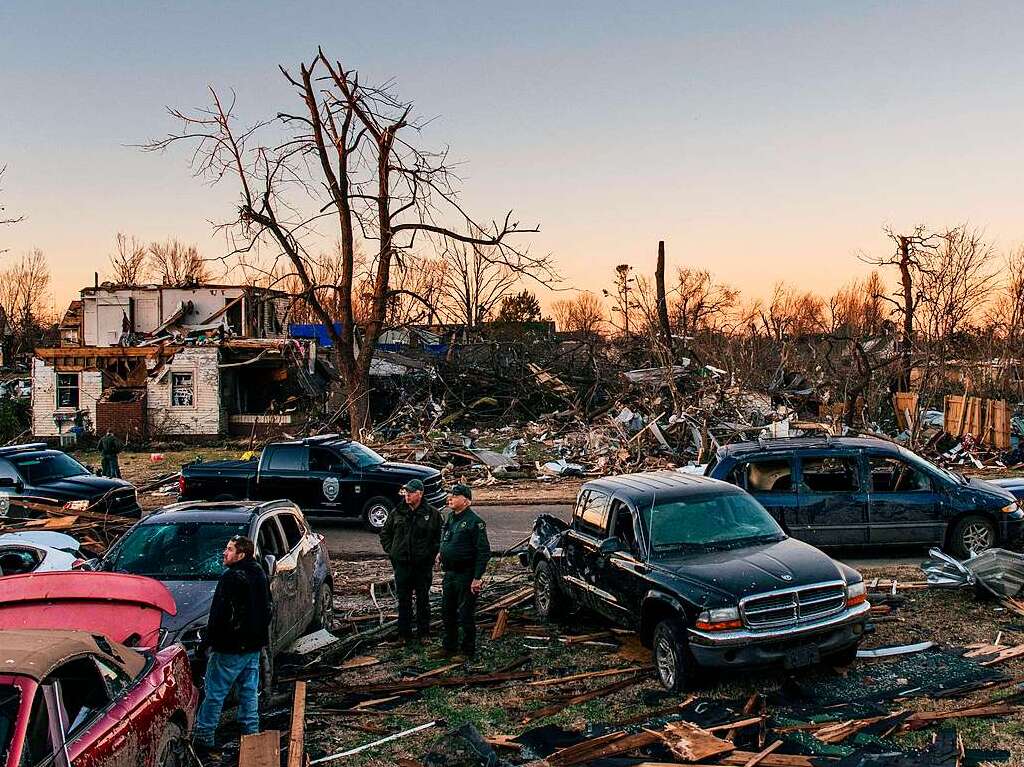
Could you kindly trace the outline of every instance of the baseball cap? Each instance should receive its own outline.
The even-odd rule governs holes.
[[[425,487],[423,482],[419,479],[414,478],[405,483],[403,489],[413,492],[420,492],[424,491]]]
[[[464,497],[468,500],[472,500],[472,491],[470,487],[464,484],[459,483],[454,485],[449,492],[449,495],[460,495]]]

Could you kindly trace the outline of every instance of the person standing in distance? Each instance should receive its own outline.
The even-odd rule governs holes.
[[[443,525],[438,561],[444,571],[442,598],[443,642],[440,656],[445,657],[455,656],[458,648],[466,660],[475,657],[476,643],[475,610],[477,598],[483,587],[482,578],[491,554],[485,523],[471,508],[472,490],[465,484],[456,484],[450,492],[448,502],[451,513]]]
[[[389,514],[380,534],[381,545],[390,558],[394,573],[398,604],[398,635],[407,644],[424,641],[430,634],[430,610],[429,593],[432,581],[434,562],[440,546],[442,519],[440,512],[424,499],[424,485],[420,479],[412,479],[405,484],[402,490],[404,500]],[[413,596],[416,600],[415,616],[418,635],[412,636]]]
[[[206,634],[199,655],[210,649],[204,680],[204,699],[197,714],[192,743],[200,757],[214,749],[214,738],[226,697],[234,685],[238,687],[238,716],[243,734],[259,733],[258,697],[260,685],[260,652],[268,645],[272,608],[268,578],[255,558],[255,548],[252,540],[239,534],[229,540],[223,553],[225,572],[221,575],[212,600]]]
[[[104,436],[98,441],[98,445],[101,455],[102,475],[111,478],[121,478],[118,455],[125,446],[113,435],[112,430],[108,428]]]

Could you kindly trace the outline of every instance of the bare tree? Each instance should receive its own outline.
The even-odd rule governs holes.
[[[774,288],[772,299],[767,305],[760,308],[759,313],[762,327],[766,335],[779,343],[792,338],[798,338],[824,330],[824,302],[820,297],[809,291],[799,291],[779,282]]]
[[[559,329],[589,336],[598,336],[604,328],[606,321],[605,307],[600,299],[594,293],[587,291],[581,291],[575,297],[556,300],[551,307],[553,316]]]
[[[19,223],[23,220],[24,216],[16,216],[12,217],[5,213],[5,207],[0,203],[0,225],[7,225]],[[0,167],[0,180],[6,171],[6,165]],[[7,252],[7,249],[0,248],[0,254]]]
[[[164,285],[181,287],[209,282],[212,277],[208,264],[200,255],[195,245],[187,245],[173,238],[161,242],[152,242],[149,247],[149,271]]]
[[[685,338],[689,337],[701,331],[718,329],[735,307],[739,297],[739,291],[727,285],[716,282],[708,271],[688,268],[680,268],[677,273],[676,285],[672,291],[674,298],[671,302],[670,312],[674,331]]]
[[[520,275],[501,261],[486,257],[483,246],[459,242],[447,242],[443,257],[446,264],[443,283],[443,314],[451,322],[464,325],[471,330],[489,318],[519,279]]]
[[[1005,340],[1006,356],[1017,355],[1024,339],[1024,245],[1010,252],[1005,258],[1003,272],[1007,277],[998,290],[987,317],[987,323]]]
[[[280,68],[302,106],[296,113],[282,111],[274,118],[238,128],[231,103],[226,104],[212,88],[212,107],[190,114],[172,109],[181,130],[146,147],[157,151],[182,141],[194,145],[193,168],[216,182],[230,176],[239,185],[237,215],[220,226],[233,239],[236,253],[270,247],[289,261],[313,314],[331,336],[333,361],[341,375],[341,393],[348,411],[350,431],[356,435],[369,424],[370,365],[378,338],[385,327],[394,288],[392,270],[399,256],[412,250],[418,237],[430,236],[484,246],[489,257],[539,282],[556,278],[549,256],[535,257],[511,244],[514,235],[538,229],[521,227],[509,211],[501,220],[486,224],[474,220],[459,202],[457,182],[446,151],[430,152],[412,143],[420,124],[412,119],[412,104],[399,99],[391,83],[377,88],[363,82],[356,71],[347,69],[318,50],[310,64],[300,63],[297,75]],[[339,329],[320,300],[309,257],[310,244],[323,236],[319,227],[336,225],[342,260],[338,282],[330,287],[337,295]],[[374,244],[369,261],[373,271],[362,343],[357,345],[355,305],[358,298],[355,266],[356,238]]]
[[[115,249],[109,256],[110,269],[112,281],[119,285],[138,285],[144,281],[146,273],[149,248],[134,236],[130,237],[120,232],[116,234]]]
[[[831,334],[859,338],[878,335],[886,318],[885,291],[880,274],[874,270],[863,280],[855,279],[840,289],[829,299],[828,306]]]
[[[46,257],[40,249],[34,249],[0,271],[0,305],[7,325],[5,329],[12,337],[12,352],[17,353],[31,347],[33,339],[38,336],[39,326],[53,320],[49,305],[51,276]]]
[[[926,336],[932,342],[948,343],[973,320],[978,319],[980,312],[990,297],[995,286],[996,273],[992,268],[994,253],[992,247],[984,241],[982,231],[962,224],[939,235],[938,247],[928,250],[920,261],[919,306]]]
[[[613,291],[603,290],[604,296],[612,299],[611,315],[613,324],[628,338],[631,333],[631,321],[635,312],[642,309],[638,292],[637,280],[633,273],[633,267],[628,264],[621,264],[615,267],[615,279]],[[614,321],[616,316],[620,318],[619,322]]]

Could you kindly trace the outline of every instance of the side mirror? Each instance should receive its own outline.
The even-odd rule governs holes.
[[[264,564],[264,567],[268,577],[273,577],[276,571],[277,565],[277,561],[275,556],[269,554],[264,556],[263,560]]]
[[[599,546],[599,553],[606,556],[624,549],[621,540],[617,537],[611,537],[602,541]]]
[[[0,477],[0,488],[12,488],[20,492],[23,488],[23,484],[20,479],[16,479],[11,477]]]

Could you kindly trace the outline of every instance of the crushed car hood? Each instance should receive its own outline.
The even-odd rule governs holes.
[[[203,624],[209,611],[217,584],[215,580],[180,580],[176,581],[160,581],[174,597],[178,612],[171,614],[164,614],[161,626],[167,633],[167,642],[177,641],[180,632],[194,622],[200,619]]]
[[[173,615],[177,610],[174,599],[166,587],[154,579],[126,574],[79,571],[39,573],[5,577],[0,592],[0,629],[74,629],[102,635],[113,641],[131,646],[154,647],[158,642],[161,619],[164,614]]]
[[[844,580],[842,572],[832,559],[814,547],[792,538],[787,538],[782,541],[737,549],[680,555],[656,561],[656,566],[694,585],[699,585],[736,599],[750,595],[785,588],[803,586],[828,581]]]

